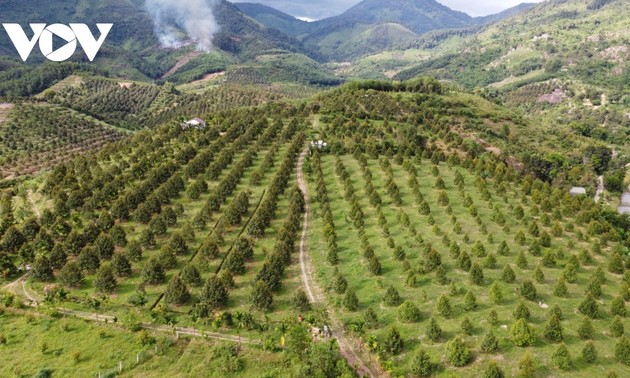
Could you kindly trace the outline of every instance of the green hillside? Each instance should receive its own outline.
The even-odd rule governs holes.
[[[462,376],[478,376],[496,361],[499,369],[510,375],[522,370],[524,350],[528,350],[540,374],[586,376],[600,370],[622,372],[629,361],[624,353],[625,300],[630,299],[627,273],[627,232],[630,220],[595,204],[590,196],[569,197],[568,188],[593,176],[592,167],[576,165],[564,182],[549,183],[536,178],[538,165],[520,162],[488,142],[494,127],[525,133],[528,123],[503,107],[424,77],[403,83],[375,82],[352,83],[305,101],[288,102],[279,97],[270,103],[262,90],[259,104],[245,102],[258,92],[225,87],[201,95],[159,91],[136,83],[127,89],[132,96],[117,105],[118,91],[108,80],[93,79],[59,89],[54,98],[87,113],[92,85],[113,108],[91,108],[121,126],[138,110],[148,109],[139,124],[154,127],[103,148],[99,152],[67,159],[36,178],[19,182],[3,192],[0,210],[4,311],[11,315],[20,300],[45,301],[51,313],[62,310],[79,317],[95,312],[137,335],[106,326],[113,347],[120,338],[137,337],[141,344],[125,353],[143,351],[171,327],[186,333],[216,335],[229,345],[242,341],[253,345],[224,354],[213,344],[201,347],[233,361],[232,374],[285,374],[253,360],[284,361],[293,376],[337,376],[350,373],[341,356],[375,373],[410,376],[419,369],[456,372]],[[198,341],[178,341],[167,333],[160,345],[165,354],[150,355],[146,367],[130,367],[129,374],[155,375],[162,365],[185,363],[197,366],[202,356],[183,357],[175,351],[188,349]],[[311,342],[310,328],[331,324],[340,349],[326,342]],[[17,341],[20,324],[10,317],[11,330],[0,328],[15,356],[28,352]],[[72,352],[61,351],[58,363],[47,359],[29,369],[65,369]],[[196,116],[208,121],[206,130],[182,130],[179,120]],[[312,138],[326,140],[328,148],[298,157]],[[520,139],[518,152],[537,153],[536,140]],[[22,285],[17,268],[28,262],[32,269]],[[306,252],[313,279],[298,261]],[[597,352],[595,362],[582,356],[584,347]],[[570,356],[552,357],[566,345]],[[43,353],[57,345],[53,333]],[[85,362],[84,369],[96,369],[95,362]]]
[[[309,23],[296,18],[266,5],[255,3],[235,3],[239,10],[248,16],[253,18],[260,23],[269,27],[272,27],[288,35],[299,37],[301,35],[308,32],[310,29]]]
[[[5,10],[0,16],[0,22],[26,23],[52,19],[65,24],[79,19],[88,24],[111,22],[115,25],[96,61],[99,68],[108,71],[113,75],[134,80],[158,80],[185,58],[187,63],[177,71],[178,75],[172,79],[176,82],[188,82],[196,80],[207,74],[226,69],[226,65],[253,59],[259,54],[278,49],[297,53],[310,54],[299,41],[277,30],[266,27],[242,14],[236,6],[224,0],[218,1],[214,6],[215,15],[221,31],[214,37],[217,53],[211,54],[196,54],[192,60],[188,58],[193,51],[193,45],[176,49],[164,49],[159,47],[159,42],[154,32],[153,20],[145,10],[143,1],[119,0],[100,2],[89,0],[78,0],[66,1],[62,7],[53,7],[51,2],[39,1],[30,2],[26,8],[21,3],[10,0],[2,0],[0,6]],[[16,58],[16,54],[10,40],[6,38],[0,38],[0,56]],[[40,63],[44,60],[37,48],[28,62]],[[29,67],[18,64],[16,59],[11,59],[18,68],[23,71],[29,71]],[[75,61],[85,61],[85,58],[79,50],[75,57]],[[15,72],[12,76],[31,76]]]
[[[162,49],[142,0],[31,2],[0,1],[0,21],[34,21],[57,17],[59,22],[109,20],[121,24],[92,64],[81,57],[57,64],[36,56],[26,64],[18,60],[6,38],[0,38],[0,350],[3,354],[0,376],[39,377],[414,377],[625,377],[630,370],[630,215],[624,213],[630,182],[630,72],[629,11],[625,0],[556,0],[522,5],[493,16],[474,18],[430,0],[364,1],[338,16],[308,24],[266,6],[215,1],[213,13],[221,27],[212,52],[200,52],[182,30],[175,31],[183,46]]]
[[[623,33],[629,13],[623,1],[575,1],[545,2],[526,12],[490,26],[476,34],[467,36],[450,36],[434,45],[421,46],[430,57],[414,67],[402,70],[394,78],[409,78],[419,74],[428,74],[478,92],[491,101],[504,104],[521,113],[530,120],[530,124],[540,126],[537,132],[529,132],[530,137],[539,138],[539,145],[548,147],[545,152],[534,158],[552,179],[558,179],[558,171],[570,171],[571,162],[591,162],[590,151],[585,155],[574,147],[564,156],[555,155],[558,144],[568,147],[567,141],[582,140],[583,145],[598,144],[611,150],[603,160],[615,155],[611,162],[595,169],[598,174],[604,173],[610,190],[604,201],[614,206],[625,186],[623,181],[629,156],[627,130],[630,121],[627,108],[630,97],[627,84],[630,68],[625,57],[630,47]],[[565,142],[555,141],[555,136],[560,136]]]

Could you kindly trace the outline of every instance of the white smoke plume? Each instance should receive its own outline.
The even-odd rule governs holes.
[[[197,44],[197,48],[202,51],[211,51],[213,46],[213,37],[220,30],[213,13],[213,6],[217,0],[145,0],[145,6],[147,10],[153,18],[156,33],[163,47],[174,48],[181,47],[184,43],[185,38],[179,30],[185,31],[189,38],[193,39]]]

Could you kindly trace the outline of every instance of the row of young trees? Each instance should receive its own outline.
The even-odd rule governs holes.
[[[291,262],[293,252],[295,251],[295,245],[301,226],[301,220],[305,205],[304,195],[296,185],[291,191],[290,197],[288,214],[279,233],[272,252],[266,257],[263,266],[257,275],[250,298],[252,305],[257,309],[265,312],[271,309],[273,302],[272,292],[277,292],[281,287],[285,269]]]
[[[2,170],[11,171],[22,170],[17,176],[33,173],[46,168],[50,168],[60,161],[59,156],[74,155],[80,152],[86,152],[102,148],[105,144],[114,142],[123,138],[124,134],[113,129],[102,126],[93,120],[85,119],[66,110],[29,104],[22,104],[14,107],[0,132],[0,166]]]
[[[52,92],[46,97],[53,102],[61,104],[115,125],[130,129],[138,129],[140,125],[137,121],[141,117],[146,116],[145,112],[147,112],[160,92],[160,86],[141,84],[121,85],[117,81],[101,78],[86,78],[78,87],[69,86],[57,92]]]
[[[276,136],[283,129],[283,124],[276,122],[271,127],[267,127],[265,132],[261,135],[258,141],[247,150],[239,162],[235,164],[227,175],[210,195],[200,212],[195,217],[193,223],[199,227],[211,220],[213,213],[219,211],[222,204],[228,196],[230,196],[240,181],[244,173],[246,168],[250,166],[259,152],[269,140]],[[244,146],[240,144],[240,149]],[[248,139],[252,139],[251,135]]]
[[[266,119],[258,121],[232,144],[223,149],[205,173],[207,179],[216,180],[222,170],[231,163],[235,153],[257,138],[257,142],[247,149],[241,158],[217,185],[203,207],[193,219],[193,225],[199,229],[203,229],[208,221],[212,218],[212,214],[217,211],[236,188],[246,170],[253,162],[261,148],[278,134],[283,128],[283,122],[276,122],[269,128]],[[240,224],[249,207],[250,192],[244,191],[237,195],[225,210],[213,229],[206,237],[180,273],[172,278],[164,294],[164,299],[167,304],[185,304],[191,297],[187,285],[200,286],[202,277],[193,262],[197,255],[209,260],[219,256],[221,246],[224,242],[223,235],[229,228]],[[212,309],[227,303],[230,288],[234,287],[233,275],[245,273],[245,262],[253,258],[253,241],[246,237],[239,237],[225,255],[215,275],[207,279],[198,302],[194,306],[194,317],[207,317]],[[168,259],[161,259],[157,261],[168,268]],[[206,183],[205,179],[198,178],[196,182]],[[166,256],[173,256],[172,252]]]
[[[215,274],[206,281],[199,300],[194,306],[193,313],[195,317],[207,317],[211,310],[226,304],[229,297],[229,292],[234,286],[233,276],[244,274],[246,270],[246,262],[253,258],[254,250],[254,241],[247,236],[239,236],[225,254]],[[197,215],[195,219],[202,217],[202,221],[194,221],[198,227],[202,227],[212,214],[209,206],[219,205],[213,211],[218,211],[220,206],[236,187],[243,175],[246,168],[250,166],[259,150],[265,147],[283,128],[283,123],[278,121],[266,129],[255,144],[246,151],[240,161],[234,165],[230,171],[219,184],[204,207]],[[205,238],[197,252],[202,257],[206,259],[212,259],[220,256],[220,247],[224,243],[223,234],[230,226],[235,226],[241,223],[242,218],[248,211],[250,193],[241,191],[224,211],[222,216],[209,235]],[[185,303],[190,298],[186,285],[190,282],[197,281],[198,272],[192,263],[194,255],[180,274],[183,278],[174,277],[166,290],[164,298],[167,303]],[[289,138],[293,136],[293,132],[286,133],[293,128],[289,125],[282,137]],[[193,280],[185,278],[192,275]]]
[[[104,186],[108,187],[108,198],[101,198],[96,206],[89,206],[92,208],[105,206],[130,184],[129,179],[125,180],[122,169],[129,169],[137,178],[148,177],[141,185],[133,187],[126,198],[137,200],[139,206],[147,211],[136,211],[137,219],[149,223],[149,228],[140,235],[139,241],[147,247],[155,246],[155,236],[164,235],[167,228],[177,223],[177,214],[171,207],[161,208],[184,189],[185,185],[180,175],[175,172],[179,170],[173,163],[164,164],[165,157],[174,153],[163,154],[169,149],[168,141],[173,137],[191,140],[176,127],[175,131],[163,129],[148,141],[149,146],[158,148],[158,158],[146,163],[139,159],[143,154],[130,155],[130,161],[135,164],[130,166],[126,159],[117,161],[104,172],[98,167],[89,170],[86,159],[80,159],[56,168],[46,186],[46,191],[55,197],[55,208],[44,213],[40,222],[32,220],[36,235],[32,239],[37,249],[31,253],[26,247],[21,255],[28,257],[40,253],[44,254],[38,267],[42,266],[40,277],[45,280],[52,280],[52,272],[48,266],[46,253],[53,251],[57,253],[61,248],[77,256],[72,263],[87,273],[96,271],[100,265],[100,261],[111,258],[113,252],[103,253],[99,248],[100,239],[108,240],[107,232],[114,224],[114,220],[107,212],[103,212],[80,231],[81,223],[76,225],[61,221],[61,217],[68,217],[75,211],[79,214],[80,207],[87,208],[87,203],[96,201],[77,201],[67,195],[67,188],[72,187],[99,190]],[[267,125],[261,122],[259,127],[251,127],[245,135],[238,136],[243,124],[239,123],[230,127],[224,135],[224,141],[235,139],[242,144]],[[181,164],[186,164],[197,152],[184,145],[174,157]],[[9,237],[17,252],[26,241],[19,233],[11,232],[15,236]],[[54,264],[53,269],[63,268],[64,257],[49,256],[62,263]],[[57,231],[54,236],[42,231],[40,223]],[[126,235],[120,235],[121,228],[116,225],[113,236],[118,239],[126,239]],[[127,149],[131,153],[142,149],[142,143],[132,143],[134,148]],[[265,140],[268,141],[278,133],[278,128],[266,134]],[[163,263],[172,260],[167,252],[160,256]],[[207,132],[206,136],[219,137],[217,132]],[[231,217],[239,217],[239,210],[231,213]],[[140,135],[132,140],[143,140],[146,135]],[[76,277],[66,282],[79,282]],[[146,202],[138,201],[148,195]],[[119,149],[126,150],[125,142]],[[97,172],[100,176],[94,176],[91,172]],[[156,218],[150,215],[160,212]],[[152,165],[155,167],[153,172],[149,170]],[[206,140],[204,135],[198,141]],[[107,186],[113,182],[116,186]],[[56,251],[54,245],[60,246]],[[34,232],[27,230],[29,234]]]
[[[292,173],[295,166],[295,158],[303,146],[306,136],[303,132],[298,132],[293,138],[288,148],[286,155],[274,177],[257,212],[252,218],[247,228],[247,232],[251,237],[258,238],[262,237],[266,229],[269,225],[275,214],[280,195],[285,191]]]
[[[321,162],[321,157],[318,150],[314,150],[312,156],[313,168],[315,172],[316,188],[316,194],[313,199],[319,204],[322,218],[324,222],[323,231],[327,240],[327,261],[333,266],[339,263],[337,236],[329,198]]]

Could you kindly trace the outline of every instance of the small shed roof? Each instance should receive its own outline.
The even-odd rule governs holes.
[[[570,194],[573,195],[585,195],[586,193],[586,188],[582,187],[574,187],[570,190]]]
[[[188,124],[196,125],[201,124],[205,124],[207,123],[203,120],[199,118],[195,118],[193,119],[185,122]]]

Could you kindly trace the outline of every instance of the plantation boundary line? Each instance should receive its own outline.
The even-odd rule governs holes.
[[[322,289],[318,285],[314,278],[314,267],[308,253],[308,248],[306,242],[308,236],[310,211],[310,206],[308,194],[308,189],[303,170],[304,161],[309,151],[307,146],[300,155],[297,167],[297,183],[304,196],[305,204],[303,227],[300,243],[299,254],[302,281],[310,301],[314,303],[323,303],[325,299]],[[352,336],[347,335],[340,320],[335,315],[333,307],[329,307],[329,311],[331,324],[334,330],[333,336],[339,344],[340,352],[349,365],[355,369],[359,376],[366,377],[374,377],[376,376],[355,350],[353,346],[357,343]]]
[[[239,233],[235,239],[232,243],[229,249],[223,258],[220,264],[217,269],[216,274],[217,274],[221,271],[223,264],[224,266],[225,261],[231,252],[234,247],[235,244],[238,239],[245,231],[247,227],[258,210],[264,198],[267,191],[266,188],[263,192],[257,205],[253,211],[251,215],[247,221],[244,225]]]
[[[242,229],[239,233],[236,239],[242,235],[245,230],[251,219],[258,209],[266,193],[266,189],[265,189],[257,205],[252,214]],[[234,247],[235,240],[232,244],[230,248],[224,257],[216,272],[218,275],[223,265],[225,260]],[[221,220],[225,216],[222,214],[220,218],[216,222],[212,229],[205,237],[211,236],[215,232],[216,228]],[[162,292],[150,309],[152,310],[160,303],[164,296],[166,292]],[[189,258],[188,263],[190,263],[198,254],[203,245],[203,240],[201,244],[197,249],[194,254]],[[182,272],[180,271],[178,275]]]
[[[196,250],[191,256],[188,260],[188,263],[192,262],[192,261],[199,253],[203,245],[203,241],[205,241],[205,238],[203,239],[199,247]],[[223,216],[221,216],[215,223],[210,232],[206,234],[206,238],[214,234],[215,230]]]

